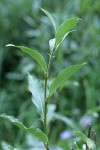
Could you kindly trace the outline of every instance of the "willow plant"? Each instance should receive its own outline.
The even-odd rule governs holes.
[[[38,50],[32,49],[28,47],[22,46],[18,46],[11,44],[5,45],[8,46],[12,46],[16,48],[18,48],[29,55],[40,65],[44,75],[44,86],[41,81],[36,78],[37,77],[30,75],[28,72],[28,78],[29,90],[32,94],[32,101],[36,107],[39,114],[42,120],[44,129],[43,132],[41,129],[32,127],[28,128],[20,121],[12,116],[9,116],[5,114],[0,115],[1,118],[4,118],[20,128],[20,129],[24,130],[33,135],[43,142],[46,150],[50,150],[50,147],[48,133],[47,125],[48,111],[48,105],[52,96],[58,88],[62,86],[67,79],[68,79],[86,63],[84,63],[80,64],[71,66],[60,71],[60,72],[51,82],[49,86],[48,82],[49,76],[51,69],[52,64],[55,54],[56,56],[57,50],[58,48],[67,35],[71,32],[72,32],[79,20],[80,19],[76,17],[65,21],[59,26],[57,26],[56,20],[51,13],[41,8],[41,9],[50,19],[54,28],[55,36],[54,38],[50,39],[49,44],[50,49],[49,56],[48,64]],[[76,133],[79,134],[79,132]]]

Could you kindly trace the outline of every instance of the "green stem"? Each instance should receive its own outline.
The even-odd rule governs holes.
[[[54,49],[52,53],[50,56],[48,67],[48,74],[49,74],[52,62],[54,51]]]
[[[46,99],[47,95],[47,74],[45,77],[45,82],[44,95],[45,104],[43,105],[45,105],[44,108],[44,131],[47,135],[47,124],[46,126],[47,122],[47,103]]]
[[[45,80],[44,93],[44,102],[45,100],[44,109],[44,131],[47,136],[47,107],[48,103],[47,96],[47,87],[48,77],[50,70],[52,62],[54,50],[51,55],[50,55],[48,67],[48,73],[45,74]],[[50,150],[49,149],[48,143],[44,143],[44,145],[46,149],[46,150]]]
[[[48,76],[49,75],[45,74],[45,81],[44,94],[44,99],[45,103],[44,110],[44,131],[47,136],[47,82]],[[50,150],[49,149],[48,143],[44,143],[44,145],[46,149],[46,150]]]

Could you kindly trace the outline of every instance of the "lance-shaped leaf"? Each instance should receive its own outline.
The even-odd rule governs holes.
[[[69,78],[77,71],[85,64],[87,63],[85,63],[78,65],[74,65],[65,69],[62,70],[58,75],[51,83],[49,89],[49,95],[51,96],[55,91],[57,89],[61,86],[62,86],[63,83]]]
[[[58,22],[56,18],[57,17],[55,17],[48,11],[42,8],[40,8],[49,18],[51,21],[55,31],[56,32],[58,26]]]
[[[42,118],[43,118],[44,110],[44,96],[43,92],[44,94],[42,84],[40,81],[38,81],[36,77],[32,76],[29,74],[28,75],[28,79],[29,89],[32,94],[32,101],[35,105],[36,106],[38,111]]]
[[[39,63],[45,73],[47,70],[47,66],[45,61],[42,55],[36,50],[34,50],[30,48],[23,46],[17,46],[10,44],[6,45],[7,46],[11,46],[19,48],[24,52],[31,56],[33,58]]]
[[[31,127],[29,128],[25,127],[22,122],[12,116],[9,116],[5,114],[1,114],[3,115],[0,115],[0,118],[3,118],[7,120],[17,126],[21,129],[24,130],[33,135],[43,142],[46,143],[48,142],[48,139],[45,133],[40,130],[41,129]]]
[[[58,47],[64,39],[69,33],[73,31],[73,29],[77,23],[79,19],[80,18],[75,18],[68,20],[62,23],[59,27],[56,33],[56,43],[55,47],[57,50]]]

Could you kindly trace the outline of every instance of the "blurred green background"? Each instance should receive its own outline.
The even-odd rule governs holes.
[[[71,134],[74,129],[75,131],[74,125],[71,125],[62,120],[63,116],[70,118],[73,124],[74,122],[78,129],[87,134],[87,124],[92,121],[93,127],[97,134],[97,145],[99,149],[100,147],[100,105],[100,0],[64,0],[62,1],[58,0],[52,1],[48,0],[0,0],[0,114],[5,113],[9,115],[13,115],[23,121],[25,125],[29,127],[32,125],[43,128],[41,123],[38,119],[40,118],[36,112],[36,109],[31,100],[31,95],[28,90],[27,77],[27,71],[36,76],[40,79],[43,79],[43,75],[40,68],[35,61],[34,61],[28,56],[24,54],[19,50],[15,48],[11,47],[6,48],[5,45],[11,43],[17,45],[23,45],[27,46],[32,47],[40,51],[48,62],[48,57],[49,47],[48,43],[51,38],[54,38],[54,33],[53,28],[50,21],[46,15],[37,7],[41,7],[49,11],[55,15],[58,20],[60,25],[64,20],[69,19],[73,17],[77,17],[81,18],[76,28],[76,31],[69,34],[62,44],[59,48],[54,61],[51,72],[50,77],[51,79],[58,74],[60,70],[70,65],[79,64],[83,62],[89,62],[82,69],[75,74],[73,78],[55,93],[51,100],[52,106],[56,106],[55,111],[62,115],[57,119],[53,118],[50,125],[48,127],[50,139],[50,143],[53,145],[57,145],[64,149],[67,142],[70,146],[75,141],[76,137]],[[36,142],[38,141],[26,133],[20,130],[8,122],[0,119],[0,143],[1,149],[6,150],[4,144],[6,142],[15,147],[22,148],[28,150],[35,149]],[[66,88],[66,84],[70,85]]]

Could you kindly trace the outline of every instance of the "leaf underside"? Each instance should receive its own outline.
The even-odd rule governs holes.
[[[37,78],[29,74],[28,73],[28,78],[29,90],[32,94],[32,101],[35,105],[36,106],[39,113],[42,118],[43,118],[44,112],[44,94],[42,84]]]

